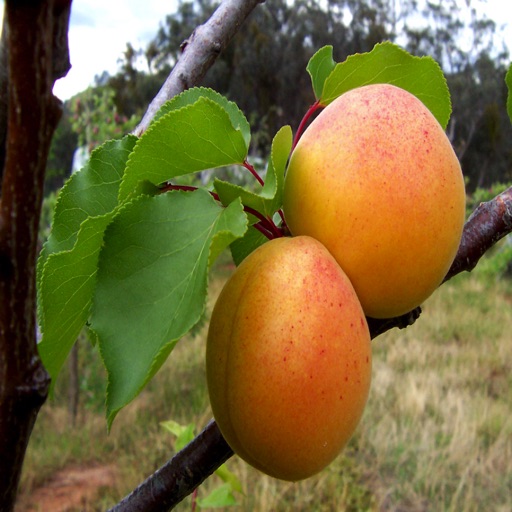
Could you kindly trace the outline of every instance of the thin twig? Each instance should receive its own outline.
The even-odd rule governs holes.
[[[482,256],[494,245],[512,231],[512,187],[510,187],[490,201],[482,203],[478,206],[467,221],[457,256],[445,278],[445,282],[460,272],[473,270]]]
[[[150,104],[142,120],[133,132],[139,137],[147,128],[162,105],[171,98],[189,88],[199,84],[220,53],[225,49],[242,24],[258,4],[265,0],[223,0],[217,9],[206,23],[197,27],[192,34],[182,46],[183,51],[172,71],[157,95]]]

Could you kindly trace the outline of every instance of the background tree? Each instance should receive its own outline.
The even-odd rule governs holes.
[[[412,55],[433,55],[442,66],[452,93],[453,113],[448,131],[468,179],[468,192],[479,186],[489,186],[496,181],[509,182],[511,157],[506,142],[512,132],[505,113],[506,89],[503,83],[509,50],[500,43],[498,27],[494,21],[478,14],[476,1],[465,7],[456,2],[427,1],[418,16],[419,4],[413,0],[330,0],[324,3],[317,0],[298,0],[292,5],[284,0],[276,0],[264,4],[252,13],[243,31],[239,31],[230,45],[206,75],[203,84],[216,90],[237,103],[252,123],[254,134],[252,151],[256,155],[266,154],[272,137],[285,121],[297,127],[302,114],[313,101],[308,78],[303,71],[314,51],[327,44],[334,45],[334,60],[341,61],[353,53],[369,51],[375,43],[390,40],[402,44]],[[127,115],[140,114],[180,55],[180,48],[195,26],[207,19],[217,4],[214,0],[191,1],[181,0],[175,13],[167,16],[155,37],[145,49],[136,50],[128,46],[121,69],[115,76],[102,78],[102,83],[108,83],[116,92],[115,101],[120,113]],[[135,61],[142,55],[148,63],[148,71],[140,71]]]

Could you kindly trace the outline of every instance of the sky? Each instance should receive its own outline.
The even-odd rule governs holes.
[[[176,11],[177,0],[73,0],[70,22],[69,37],[70,58],[72,66],[66,77],[57,81],[54,88],[54,94],[64,100],[92,85],[96,75],[101,75],[103,71],[115,74],[128,42],[136,49],[145,47],[155,36],[166,15]]]
[[[72,67],[67,76],[57,81],[53,91],[60,99],[65,100],[94,84],[94,77],[106,71],[113,75],[117,72],[119,63],[128,42],[136,49],[145,47],[155,36],[166,15],[176,11],[178,0],[73,0],[69,34],[70,55]],[[509,26],[505,38],[512,53],[512,0],[487,0],[485,10],[487,16],[495,20],[499,24],[505,23]],[[3,14],[3,0],[1,4],[0,19]]]

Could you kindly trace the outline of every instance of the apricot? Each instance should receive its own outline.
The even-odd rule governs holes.
[[[207,380],[212,410],[220,430],[229,445],[245,461],[265,473],[279,479],[294,481],[306,478],[322,470],[338,455],[353,433],[361,418],[368,395],[371,378],[371,352],[369,331],[364,314],[350,282],[329,252],[317,241],[308,236],[275,239],[259,247],[242,262],[224,286],[213,309],[207,338],[206,365]]]
[[[293,151],[285,177],[283,207],[286,222],[292,234],[313,236],[327,247],[351,280],[366,314],[371,317],[386,318],[404,314],[424,302],[441,283],[455,257],[461,238],[465,217],[465,185],[459,162],[441,125],[419,99],[403,89],[387,84],[363,86],[343,94],[324,109],[305,131]]]

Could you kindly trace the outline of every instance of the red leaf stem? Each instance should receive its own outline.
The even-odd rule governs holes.
[[[292,146],[292,152],[299,140],[308,122],[313,114],[323,107],[318,99],[314,104],[311,105],[302,119],[300,123],[294,138]]]
[[[252,165],[246,160],[244,160],[243,165],[246,169],[250,171],[253,176],[254,176],[261,186],[264,186],[264,182],[262,178],[261,178],[256,170],[253,165]]]

